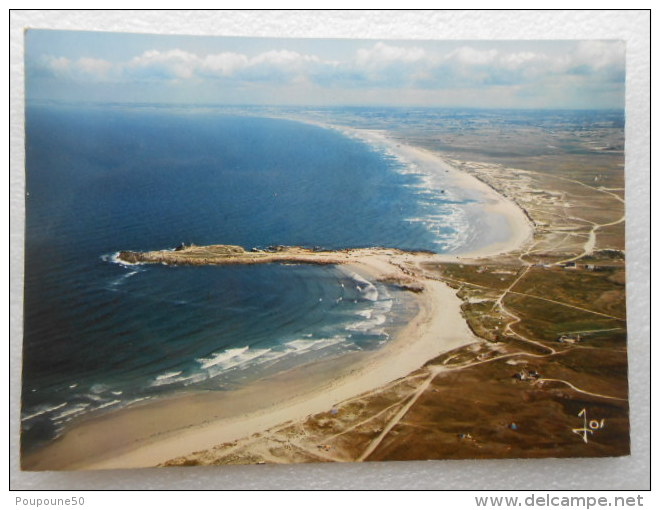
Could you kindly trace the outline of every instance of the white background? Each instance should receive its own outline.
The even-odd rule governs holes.
[[[140,11],[11,11],[10,16],[10,296],[10,360],[9,443],[10,488],[16,489],[510,489],[644,489],[650,487],[650,276],[650,12],[641,11]],[[276,466],[232,466],[213,468],[183,468],[128,470],[96,472],[21,472],[19,466],[19,419],[22,324],[23,235],[24,215],[23,80],[23,29],[27,27],[75,30],[93,30],[196,35],[392,39],[617,39],[627,41],[626,146],[626,179],[628,298],[632,456],[623,458],[462,461],[430,461],[350,464],[315,464]]]

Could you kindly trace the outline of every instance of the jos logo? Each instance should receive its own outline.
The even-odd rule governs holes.
[[[599,420],[595,419],[588,420],[587,413],[584,407],[578,414],[578,416],[583,418],[583,427],[577,428],[572,429],[573,433],[580,435],[585,443],[588,443],[589,434],[594,434],[598,430],[605,428],[605,419],[603,418]]]

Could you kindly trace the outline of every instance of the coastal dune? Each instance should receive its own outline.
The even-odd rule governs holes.
[[[267,251],[247,251],[241,247],[215,245],[202,247],[190,246],[154,252],[119,252],[118,259],[129,264],[149,263],[203,265],[214,264],[297,263],[339,265],[366,277],[396,285],[408,291],[417,304],[418,312],[412,320],[397,331],[393,339],[376,352],[349,354],[327,361],[313,363],[287,371],[230,392],[199,392],[142,404],[81,420],[53,443],[38,451],[23,457],[23,468],[31,470],[64,469],[108,469],[155,466],[175,457],[236,440],[285,422],[329,410],[342,401],[375,389],[408,374],[442,353],[477,340],[463,319],[460,300],[452,289],[444,284],[425,277],[420,264],[436,261],[456,260],[457,254],[437,254],[380,248],[328,251],[318,251],[297,247],[276,247]],[[481,200],[476,206],[486,208],[485,218],[492,217],[493,223],[481,228],[497,230],[495,237],[481,239],[482,245],[467,245],[461,256],[477,257],[492,256],[519,248],[531,238],[532,227],[522,210],[483,183],[450,167],[442,159],[428,151],[389,142],[379,133],[361,132],[365,138],[389,144],[391,149],[429,174],[449,174],[457,185],[473,191]]]

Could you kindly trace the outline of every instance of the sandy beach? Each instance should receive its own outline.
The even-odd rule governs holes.
[[[383,386],[410,373],[440,354],[476,340],[461,314],[461,301],[454,290],[443,283],[425,278],[413,270],[426,262],[454,260],[458,257],[477,257],[492,256],[519,248],[531,238],[532,226],[522,210],[479,180],[453,168],[437,156],[425,150],[388,141],[378,132],[360,132],[366,139],[388,144],[392,151],[414,164],[428,175],[448,174],[456,186],[471,190],[481,198],[477,206],[485,208],[493,223],[484,229],[497,229],[498,239],[462,253],[440,255],[395,253],[387,254],[380,250],[361,249],[345,257],[348,269],[372,279],[401,278],[411,279],[425,288],[421,293],[409,293],[418,303],[419,312],[385,347],[375,352],[354,354],[293,369],[234,391],[196,393],[134,406],[80,421],[50,445],[23,458],[23,468],[31,470],[64,469],[108,469],[155,466],[175,457],[245,437],[282,423],[332,409],[338,403]]]
[[[478,216],[474,213],[470,219],[476,224],[475,239],[461,247],[459,252],[451,254],[440,254],[435,256],[444,260],[455,260],[458,256],[471,258],[490,257],[512,251],[521,247],[531,240],[533,232],[533,226],[524,211],[509,198],[501,195],[488,185],[475,177],[455,168],[439,156],[425,149],[395,142],[381,131],[351,129],[350,132],[369,143],[387,147],[389,151],[404,161],[414,166],[416,170],[428,178],[430,186],[437,188],[443,187],[448,184],[460,189],[477,202],[469,207],[478,211]]]

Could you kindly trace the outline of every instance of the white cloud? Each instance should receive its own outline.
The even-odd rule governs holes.
[[[85,57],[76,60],[72,60],[62,57],[44,56],[36,65],[37,69],[41,72],[55,78],[62,79],[86,82],[112,81],[115,77],[115,68],[112,63],[105,60]]]
[[[477,50],[470,47],[460,47],[452,52],[447,56],[447,60],[451,61],[455,61],[462,64],[471,65],[477,65],[479,66],[493,63],[499,54],[497,50],[493,49],[489,50]]]
[[[202,74],[207,74],[213,76],[230,76],[240,69],[244,68],[249,64],[249,60],[246,55],[230,52],[222,52],[224,53],[208,55],[202,60],[199,69]]]
[[[625,55],[625,44],[621,41],[580,41],[577,46],[577,50],[574,52],[573,61],[579,65],[587,65],[597,70],[614,67],[622,66]]]
[[[31,65],[43,75],[82,83],[101,82],[195,84],[202,86],[242,87],[246,84],[268,84],[281,86],[313,86],[317,90],[335,91],[342,88],[354,91],[398,90],[401,95],[406,89],[446,91],[461,89],[484,90],[493,87],[523,87],[532,91],[535,84],[540,92],[552,82],[554,88],[565,86],[567,96],[581,89],[608,83],[623,83],[625,45],[616,41],[585,41],[576,43],[571,51],[559,53],[555,47],[536,44],[526,49],[522,43],[512,51],[511,46],[487,47],[470,44],[455,46],[450,50],[438,48],[379,42],[359,49],[341,61],[330,60],[288,49],[274,49],[250,56],[239,52],[225,52],[202,55],[179,49],[146,51],[121,63],[88,57],[72,60],[64,57],[46,56]]]
[[[110,62],[101,59],[87,58],[81,58],[76,63],[76,68],[81,72],[95,79],[107,79],[111,77],[113,70],[113,66]]]
[[[315,56],[301,54],[297,52],[286,50],[272,50],[256,56],[249,61],[250,66],[258,66],[264,64],[288,67],[298,67],[302,64],[310,62],[322,62],[319,58]]]
[[[192,77],[196,69],[200,64],[200,59],[197,55],[178,49],[162,52],[155,50],[146,51],[142,55],[135,57],[126,65],[126,69],[129,74],[146,78],[150,77],[155,78],[186,79]]]
[[[296,73],[304,72],[306,64],[318,64],[322,62],[318,57],[311,55],[306,55],[287,50],[273,50],[261,53],[251,58],[244,54],[233,52],[226,52],[201,56],[178,49],[163,52],[153,50],[145,52],[141,55],[132,59],[123,67],[126,75],[135,79],[154,80],[161,80],[165,79],[178,80],[234,77],[241,80],[257,79],[261,81],[267,78],[269,73],[277,75],[280,80],[286,75],[292,80],[296,78]]]
[[[428,58],[426,51],[418,47],[407,48],[396,46],[386,44],[382,42],[378,42],[371,49],[359,49],[356,55],[355,62],[358,66],[375,67],[380,67],[394,63],[411,63],[423,61]]]
[[[71,60],[64,57],[55,57],[50,55],[46,55],[41,58],[37,64],[37,67],[46,72],[50,72],[54,75],[59,76],[65,75],[69,72],[71,65]]]
[[[546,56],[531,52],[516,52],[518,53],[505,54],[500,57],[499,61],[503,67],[510,69],[518,69],[522,67],[548,61]]]

